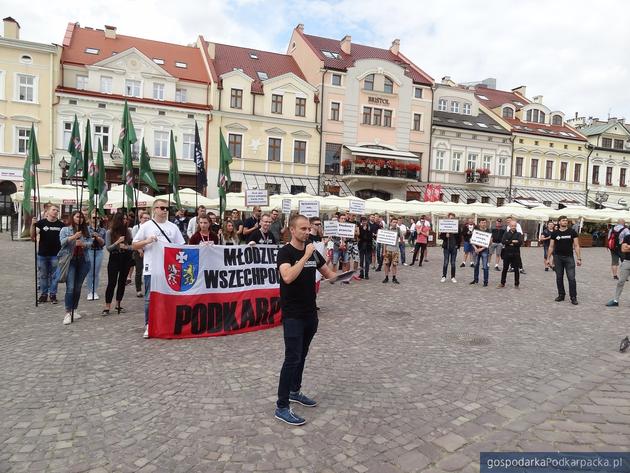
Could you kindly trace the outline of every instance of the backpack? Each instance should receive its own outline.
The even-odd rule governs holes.
[[[610,233],[610,235],[607,242],[607,247],[611,252],[615,252],[620,253],[620,249],[619,236],[621,232],[617,232],[613,229]]]

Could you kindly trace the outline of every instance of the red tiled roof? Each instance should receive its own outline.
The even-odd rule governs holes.
[[[509,103],[515,106],[517,110],[521,109],[524,105],[531,103],[528,99],[511,91],[505,91],[479,86],[475,88],[475,93],[481,104],[482,104],[488,108],[493,109],[499,107],[504,104]],[[487,100],[485,100],[479,96],[487,97]],[[519,106],[516,102],[523,104]]]
[[[258,76],[258,72],[262,72],[266,73],[269,79],[289,73],[293,73],[302,80],[306,79],[292,56],[288,55],[253,49],[215,43],[215,58],[213,61],[216,72],[219,77],[224,74],[232,71],[236,69],[241,69],[243,73],[254,80],[252,84],[252,93],[263,94],[263,82]],[[253,59],[252,55],[258,57]]]
[[[379,48],[353,43],[351,45],[351,54],[344,53],[341,49],[340,40],[326,38],[300,33],[323,61],[326,68],[344,71],[353,66],[356,61],[362,59],[377,59],[386,60],[397,64],[406,69],[406,74],[416,83],[428,85],[433,85],[433,80],[431,77],[410,61],[401,53],[397,55],[393,53],[388,49]],[[323,55],[322,50],[340,54],[340,59],[330,58]]]
[[[199,48],[192,46],[186,46],[134,37],[117,34],[115,39],[106,38],[103,30],[81,27],[77,24],[69,23],[64,39],[61,62],[82,65],[91,65],[112,57],[114,52],[118,54],[134,47],[150,59],[157,58],[164,60],[164,64],[155,64],[171,75],[179,79],[195,82],[207,83],[211,81],[203,61],[202,52]],[[85,52],[86,48],[94,48],[99,50],[98,54],[90,54]],[[181,62],[187,64],[186,68],[176,67],[175,62]]]
[[[524,122],[516,118],[502,118],[512,126],[512,133],[521,133],[556,138],[585,142],[587,139],[575,129],[567,125],[561,125],[563,126],[536,123]]]

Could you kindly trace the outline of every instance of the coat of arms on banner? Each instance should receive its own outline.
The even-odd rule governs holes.
[[[164,269],[167,282],[170,288],[176,291],[184,292],[190,289],[194,284],[198,276],[199,264],[199,249],[165,248],[164,253]]]

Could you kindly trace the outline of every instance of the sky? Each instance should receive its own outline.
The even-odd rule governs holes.
[[[401,39],[401,52],[437,81],[446,75],[456,82],[470,82],[492,77],[497,79],[497,88],[506,90],[525,84],[528,97],[543,95],[543,103],[553,111],[563,111],[567,117],[626,117],[630,122],[630,2],[623,0],[508,0],[464,1],[402,0],[386,3],[382,0],[231,0],[187,0],[181,3],[161,0],[84,0],[80,1],[2,0],[2,17],[11,16],[21,24],[21,39],[61,45],[68,22],[78,22],[83,26],[102,28],[105,24],[116,26],[119,34],[183,44],[193,43],[199,34],[211,41],[285,53],[293,28],[303,22],[307,34],[336,38],[350,35],[354,42],[388,49],[395,38]]]

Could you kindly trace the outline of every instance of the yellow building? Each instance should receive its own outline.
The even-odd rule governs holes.
[[[54,90],[59,76],[58,57],[58,49],[57,45],[36,43],[20,39],[20,25],[11,16],[3,19],[4,27],[4,36],[0,38],[0,214],[9,208],[10,194],[22,189],[23,179],[22,172],[26,156],[31,127],[33,124],[36,133],[41,163],[37,169],[41,185],[52,182],[54,175],[51,156],[53,151],[53,108]]]

